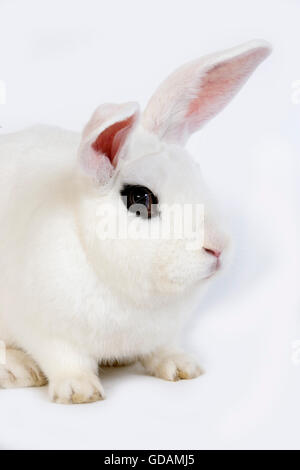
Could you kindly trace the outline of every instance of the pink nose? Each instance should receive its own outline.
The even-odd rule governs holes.
[[[214,249],[204,248],[205,251],[210,254],[216,257],[217,258],[219,258],[220,254],[221,256],[221,251],[219,250]]]

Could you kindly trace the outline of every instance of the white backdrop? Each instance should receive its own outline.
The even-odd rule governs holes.
[[[207,1],[193,0],[134,0],[76,1],[0,0],[0,79],[6,83],[7,103],[0,105],[0,134],[10,132],[38,122],[80,130],[96,106],[103,102],[138,100],[143,106],[161,80],[175,68],[190,59],[255,38],[265,38],[274,45],[273,54],[260,66],[241,92],[225,110],[189,142],[189,149],[201,159],[203,172],[230,225],[235,246],[234,262],[224,277],[217,280],[200,306],[186,332],[185,345],[197,354],[207,374],[195,380],[169,383],[145,375],[136,367],[105,371],[102,379],[108,398],[103,402],[76,406],[55,405],[48,402],[47,388],[0,391],[0,448],[153,448],[300,448],[299,421],[300,371],[299,238],[299,165],[300,87],[300,2],[296,0]]]

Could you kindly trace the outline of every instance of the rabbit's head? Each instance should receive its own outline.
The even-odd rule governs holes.
[[[166,79],[151,98],[144,112],[140,115],[138,103],[104,104],[96,110],[83,132],[79,153],[80,161],[85,174],[82,178],[84,188],[81,204],[84,229],[84,239],[92,260],[101,279],[126,294],[137,298],[142,295],[175,293],[204,282],[219,270],[227,243],[226,238],[219,226],[208,198],[197,160],[191,157],[184,146],[189,136],[201,127],[230,101],[257,66],[270,52],[269,45],[263,41],[252,41],[244,45],[188,63],[177,70]]]

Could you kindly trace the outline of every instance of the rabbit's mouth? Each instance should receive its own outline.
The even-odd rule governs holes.
[[[213,266],[212,265],[210,272],[202,279],[206,280],[210,279],[216,275],[220,271],[222,267],[222,263],[220,259],[218,258],[217,258]]]
[[[206,254],[209,258],[211,264],[210,265],[209,272],[207,276],[205,276],[205,279],[208,279],[215,275],[221,268],[222,263],[220,259],[222,252],[221,250],[203,247],[203,249]]]

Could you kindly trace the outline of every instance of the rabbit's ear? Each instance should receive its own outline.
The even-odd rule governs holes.
[[[81,163],[85,171],[92,177],[99,182],[106,183],[112,175],[114,169],[117,165],[119,159],[124,157],[126,150],[129,135],[137,123],[139,115],[139,107],[138,103],[132,102],[122,104],[104,104],[98,107],[83,131],[81,143],[79,149],[79,155]]]
[[[254,40],[240,46],[193,61],[179,68],[164,81],[152,97],[143,115],[143,126],[163,139],[169,142],[184,144],[190,134],[202,127],[206,122],[224,108],[263,59],[267,57],[271,50],[270,45],[264,40]]]

